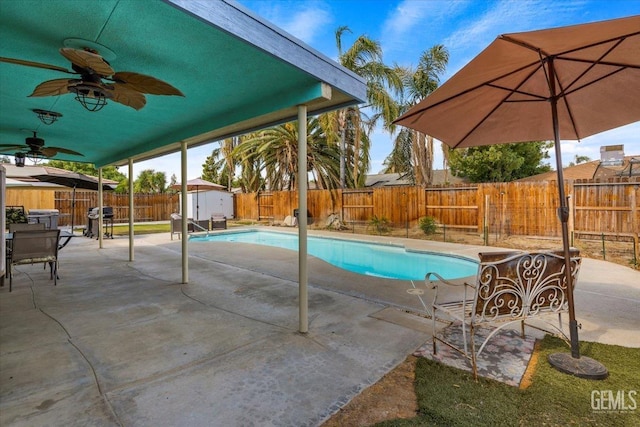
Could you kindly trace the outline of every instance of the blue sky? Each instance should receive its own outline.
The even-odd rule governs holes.
[[[353,33],[343,35],[343,46],[349,47],[357,37],[364,34],[381,44],[385,63],[416,66],[422,52],[437,44],[444,44],[450,52],[450,58],[446,73],[441,77],[443,82],[466,64],[500,34],[525,31],[604,20],[640,14],[640,0],[491,0],[240,0],[240,4],[261,17],[285,30],[333,60],[337,57],[335,30],[341,26],[348,26]],[[562,142],[563,162],[565,166],[578,155],[585,155],[594,160],[599,158],[601,145],[624,144],[626,155],[640,155],[640,122],[577,141]],[[370,173],[378,173],[382,168],[382,163],[391,150],[393,137],[381,129],[377,129],[372,136],[371,165]],[[145,168],[166,172],[168,180],[174,172],[179,178],[179,153],[133,165],[135,177]],[[200,176],[205,159],[218,144],[211,144],[188,151],[189,179]],[[442,169],[442,155],[438,144],[434,168]],[[556,167],[552,149],[548,162]]]

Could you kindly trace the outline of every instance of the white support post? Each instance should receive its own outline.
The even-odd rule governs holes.
[[[103,189],[102,168],[99,168],[98,171],[98,228],[97,232],[98,234],[99,248],[102,249],[103,247],[103,214],[102,216],[103,210]]]
[[[134,261],[134,227],[135,219],[133,183],[133,161],[130,157],[128,164],[129,184],[128,182],[129,202],[129,261]]]
[[[188,234],[187,211],[187,144],[183,141],[181,144],[181,216],[182,220],[181,227],[182,261],[182,283],[184,284],[188,283]]]
[[[307,184],[308,180],[307,165],[307,109],[306,105],[299,105],[298,109],[298,214],[299,250],[299,333],[308,333],[308,291],[307,287],[308,283],[307,262]]]

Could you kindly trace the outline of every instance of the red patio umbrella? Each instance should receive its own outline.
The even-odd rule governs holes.
[[[640,15],[627,18],[551,29],[502,35],[438,89],[398,119],[397,123],[431,136],[454,148],[543,140],[552,140],[555,144],[563,244],[570,322],[571,356],[563,354],[552,355],[549,362],[562,371],[583,377],[600,378],[607,375],[606,369],[596,361],[580,356],[569,260],[568,209],[564,191],[560,139],[575,140],[640,120]]]

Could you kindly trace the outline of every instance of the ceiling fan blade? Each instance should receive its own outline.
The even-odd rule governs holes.
[[[56,79],[43,82],[36,87],[30,97],[48,96],[52,96],[65,94],[69,92],[68,88],[71,81],[68,79]]]
[[[62,67],[60,67],[53,65],[31,61],[24,60],[12,58],[0,57],[0,62],[12,63],[13,64],[28,66],[38,68],[48,69],[58,71],[64,72],[70,74],[75,74],[74,72]]]
[[[84,156],[84,155],[76,151],[60,147],[44,147],[41,149],[41,153],[48,158],[56,156],[59,153],[69,154],[71,155]]]
[[[170,84],[151,76],[141,74],[132,72],[118,72],[113,75],[113,80],[117,83],[125,84],[128,88],[147,94],[162,95],[168,95],[185,96],[182,92]]]
[[[114,101],[133,108],[139,110],[146,105],[146,100],[145,96],[141,93],[135,90],[133,90],[122,84],[115,83],[112,85],[113,89],[110,92],[112,96],[111,99]]]
[[[13,150],[19,150],[23,149],[28,148],[26,145],[6,144],[0,144],[0,150],[8,150],[6,151]]]
[[[114,71],[111,67],[100,55],[82,50],[70,48],[61,48],[60,52],[63,56],[74,64],[82,68],[91,70],[96,74],[105,77],[113,75]]]

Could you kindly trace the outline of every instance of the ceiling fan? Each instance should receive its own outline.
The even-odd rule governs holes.
[[[46,147],[44,139],[37,137],[36,131],[32,131],[34,136],[25,138],[25,144],[0,144],[0,150],[5,151],[22,150],[16,153],[16,157],[27,157],[34,159],[50,158],[55,156],[59,153],[61,153],[78,156],[84,156],[81,153],[68,149],[60,147]]]
[[[68,93],[75,93],[78,101],[86,108],[91,111],[97,111],[106,105],[107,99],[114,101],[138,110],[145,106],[146,100],[144,94],[185,96],[182,92],[168,83],[151,76],[132,72],[115,72],[108,62],[93,49],[87,47],[82,49],[64,47],[59,50],[60,54],[72,63],[72,70],[54,65],[19,59],[0,57],[0,62],[4,62],[33,67],[53,70],[75,75],[71,78],[49,80],[39,84],[29,96],[33,97],[62,95]]]

